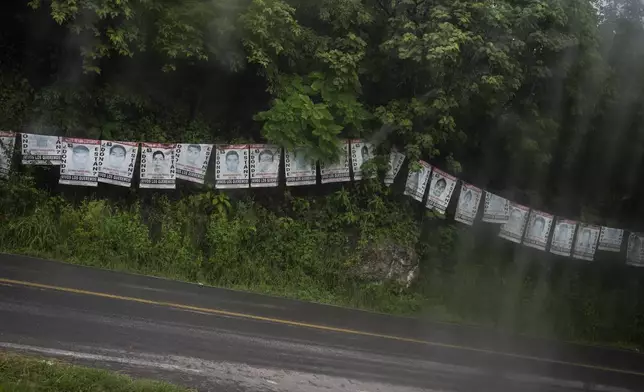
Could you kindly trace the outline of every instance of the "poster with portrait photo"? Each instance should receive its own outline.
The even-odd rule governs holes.
[[[216,145],[216,189],[223,189],[249,188],[249,144],[242,144],[238,145]]]
[[[430,176],[432,169],[431,165],[426,162],[419,160],[420,170],[416,171],[409,171],[405,187],[404,194],[410,196],[417,201],[422,202],[424,196],[425,190],[429,181]]]
[[[331,163],[320,161],[321,184],[330,183],[345,182],[351,180],[350,174],[349,153],[349,141],[347,140],[342,143],[340,154],[335,162]]]
[[[431,177],[428,196],[426,203],[426,208],[434,210],[440,214],[444,214],[450,201],[452,195],[457,182],[457,178],[434,167]]]
[[[558,218],[554,226],[554,230],[550,245],[550,252],[557,255],[570,257],[572,251],[574,236],[577,224],[577,221],[562,219]]]
[[[513,203],[510,203],[510,212],[508,221],[502,225],[498,236],[512,242],[521,243],[523,235],[527,222],[530,209],[525,206]]]
[[[395,150],[392,150],[389,155],[388,169],[385,175],[384,180],[385,185],[388,186],[392,185],[403,164],[405,159],[405,155]]]
[[[105,183],[119,186],[130,187],[135,166],[138,155],[138,143],[134,142],[108,141],[105,140],[101,141],[98,163],[99,165],[98,183]]]
[[[478,212],[482,191],[481,189],[466,183],[463,183],[461,189],[455,216],[454,220],[472,226]]]
[[[73,138],[62,138],[62,146],[63,144],[61,159],[59,184],[96,187],[98,184],[100,140]]]
[[[279,172],[281,157],[281,149],[278,145],[258,144],[250,145],[250,185],[252,188],[263,187],[276,187],[279,183]]]
[[[176,165],[176,178],[201,184],[204,184],[206,174],[213,149],[213,145],[209,144],[194,144],[182,143],[176,145],[175,155]]]
[[[644,233],[630,233],[627,248],[627,264],[633,266],[644,267]]]
[[[350,141],[351,153],[351,158],[353,173],[353,177],[355,181],[361,180],[363,177],[362,165],[371,160],[375,156],[374,152],[374,148],[375,148],[373,144],[361,139],[354,139]],[[369,177],[371,178],[375,177],[375,172]]]
[[[502,197],[496,195],[492,193],[486,191],[484,210],[482,221],[489,223],[505,223],[509,220],[510,216],[510,201]]]
[[[152,143],[141,143],[141,158],[139,187],[149,189],[176,189],[176,173],[175,152],[176,144]]]
[[[598,250],[617,252],[620,252],[623,239],[624,230],[615,228],[603,227],[602,226],[599,239]]]
[[[12,132],[0,131],[0,178],[8,178],[10,172],[15,145],[16,134]]]
[[[305,148],[296,148],[293,150],[285,150],[285,164],[286,186],[316,185],[317,180],[317,169],[315,160],[310,159]]]
[[[553,215],[540,211],[532,210],[529,216],[527,228],[523,239],[523,243],[525,246],[545,251],[547,244],[554,217]]]
[[[57,136],[30,134],[28,133],[21,133],[22,159],[22,164],[29,165],[60,165],[63,147],[61,137]]]
[[[589,225],[582,223],[578,225],[572,256],[573,258],[591,261],[594,259],[594,256],[597,246],[601,228],[599,226]]]

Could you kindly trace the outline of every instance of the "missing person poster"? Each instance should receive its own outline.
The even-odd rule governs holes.
[[[486,191],[484,210],[482,221],[490,223],[505,223],[509,220],[510,216],[510,202],[506,199]]]
[[[544,251],[545,252],[553,220],[553,215],[543,212],[535,210],[532,210],[529,216],[528,224],[523,241],[523,245]]]
[[[426,203],[426,207],[435,211],[441,214],[444,214],[448,206],[457,181],[456,177],[454,177],[434,167],[431,178],[428,197]]]
[[[620,252],[623,239],[624,230],[615,228],[603,227],[602,226],[600,234],[598,248],[599,250],[616,252]]]
[[[60,165],[63,147],[61,138],[58,136],[40,135],[23,133],[21,134],[22,152],[22,164],[29,165]]]
[[[15,145],[15,141],[16,133],[11,132],[0,131],[0,178],[8,178],[10,172]]]
[[[572,251],[574,235],[576,229],[577,223],[576,221],[561,219],[557,219],[554,227],[554,231],[550,245],[550,251],[551,253],[563,256],[570,256]]]
[[[416,171],[410,171],[407,178],[404,194],[410,196],[417,201],[422,202],[427,184],[429,180],[432,169],[431,165],[419,159],[418,163],[420,164],[420,170]]]
[[[351,157],[353,172],[353,178],[357,181],[362,179],[363,177],[362,165],[367,162],[371,160],[374,156],[374,145],[361,139],[355,139],[351,141]],[[375,172],[369,177],[371,178],[375,177]]]
[[[388,169],[385,175],[384,179],[384,183],[388,186],[392,185],[396,177],[400,170],[405,159],[405,155],[395,150],[392,150],[389,155],[389,160]]]
[[[138,154],[138,143],[134,142],[129,142],[105,141],[101,141],[100,152],[98,162],[99,167],[98,182],[127,187],[131,187],[132,178]]]
[[[257,187],[274,187],[278,186],[279,180],[279,170],[281,158],[281,149],[278,145],[258,144],[250,145],[250,186],[254,188]]]
[[[469,184],[463,183],[461,189],[455,216],[455,220],[468,225],[472,226],[477,215],[481,197],[482,195],[482,190]]]
[[[305,149],[303,148],[297,148],[293,150],[285,150],[285,164],[286,186],[316,185],[317,178],[316,180],[317,170],[315,161],[309,158]]]
[[[586,224],[579,224],[572,255],[574,258],[591,261],[593,261],[599,237],[600,231],[600,227]]]
[[[211,154],[213,149],[213,145],[207,144],[190,144],[182,143],[177,145],[175,152],[176,168],[176,178],[201,184],[204,184],[205,178],[209,163]]]
[[[329,183],[344,182],[351,180],[350,174],[349,155],[349,140],[343,142],[339,156],[335,162],[331,163],[320,162],[321,184]]]
[[[141,159],[139,188],[168,189],[175,189],[176,185],[175,144],[149,143],[141,143]]]
[[[223,189],[249,188],[249,144],[242,144],[238,145],[216,145],[216,189]]]
[[[631,233],[629,237],[627,248],[627,264],[633,266],[644,267],[644,233]]]
[[[499,237],[517,243],[521,243],[521,242],[528,218],[530,209],[525,206],[513,203],[510,203],[510,214],[508,221],[502,225],[499,233]]]
[[[96,187],[98,183],[100,141],[91,139],[69,138],[62,138],[63,145],[61,159],[59,184]]]

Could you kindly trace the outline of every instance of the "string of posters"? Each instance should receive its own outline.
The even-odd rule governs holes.
[[[130,188],[140,149],[139,188],[174,189],[178,180],[204,184],[211,157],[214,153],[215,187],[221,189],[268,187],[278,187],[282,148],[276,145],[262,144],[236,144],[232,145],[139,143],[76,138],[20,133],[21,162],[25,165],[54,165],[60,167],[59,184],[96,187],[100,183]],[[620,252],[627,233],[626,260],[629,265],[644,267],[644,233],[627,232],[623,229],[599,226],[559,217],[521,205],[462,181],[420,159],[420,171],[410,171],[406,180],[404,193],[439,214],[444,214],[458,185],[460,189],[454,220],[472,226],[482,205],[482,221],[500,225],[499,236],[514,243],[559,255],[593,261],[596,251]],[[363,179],[362,165],[373,158],[374,145],[364,140],[345,140],[342,146],[341,155],[335,164],[320,163],[320,183],[344,182]],[[308,158],[303,150],[283,150],[286,186],[313,185],[317,183],[317,162]],[[0,132],[0,178],[8,178],[17,134],[12,132]],[[389,154],[389,166],[384,178],[385,185],[392,185],[405,160],[405,155],[395,150]]]

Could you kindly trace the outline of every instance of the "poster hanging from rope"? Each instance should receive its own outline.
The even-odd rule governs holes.
[[[572,254],[573,258],[591,261],[594,259],[594,255],[596,250],[600,232],[600,227],[581,223],[578,225],[576,238]]]
[[[484,213],[482,219],[483,222],[494,223],[505,223],[509,220],[510,216],[510,202],[506,199],[486,191],[484,210]]]
[[[316,164],[314,160],[308,158],[306,150],[303,148],[297,148],[293,150],[285,150],[285,164],[286,186],[316,185],[317,177]]]
[[[177,145],[175,152],[176,168],[176,178],[200,184],[204,184],[205,178],[209,163],[211,154],[214,146],[210,144],[194,144],[182,143]]]
[[[12,132],[0,131],[0,178],[8,178],[10,172],[15,144],[15,140],[16,134]]]
[[[149,143],[142,143],[139,188],[169,189],[176,189],[176,171],[175,154],[176,144]]]
[[[633,266],[644,267],[644,233],[631,233],[629,237],[627,248],[627,264]]]
[[[528,226],[523,241],[523,245],[533,248],[545,251],[547,244],[553,220],[553,215],[540,211],[532,210],[529,217]]]
[[[405,155],[395,150],[392,150],[389,155],[389,160],[388,169],[385,175],[384,179],[384,183],[388,186],[393,185],[395,178],[399,172],[405,159]]]
[[[508,221],[502,225],[499,233],[499,237],[517,243],[521,243],[522,238],[527,222],[530,209],[525,206],[513,203],[510,203],[510,214]]]
[[[623,239],[624,230],[615,228],[603,227],[602,226],[600,234],[598,248],[599,250],[616,252],[620,252]]]
[[[551,253],[563,256],[571,256],[572,249],[575,230],[577,225],[577,221],[562,219],[558,218],[556,221],[553,234],[550,245],[550,251]]]
[[[244,144],[238,145],[217,145],[216,166],[216,189],[249,188],[249,145]]]
[[[453,176],[434,167],[432,172],[428,196],[426,203],[426,208],[432,209],[440,214],[444,214],[449,204],[454,189],[456,185],[457,179]]]
[[[138,154],[138,143],[134,142],[126,142],[108,141],[102,140],[100,147],[100,152],[98,162],[99,167],[98,182],[127,187],[131,186],[132,178]]]
[[[351,180],[350,176],[349,153],[349,141],[347,140],[342,143],[340,154],[335,162],[331,163],[320,162],[321,184],[329,183],[344,182]]]
[[[456,212],[454,220],[472,226],[477,215],[482,194],[482,190],[472,185],[466,183],[462,183]]]
[[[57,136],[41,135],[22,133],[21,135],[22,151],[22,164],[29,165],[60,165],[63,147],[61,137]]]
[[[417,201],[422,202],[427,184],[429,180],[432,168],[428,163],[421,160],[419,160],[420,168],[418,171],[410,171],[408,175],[405,187],[404,194],[410,196]]]
[[[353,177],[355,181],[361,180],[363,177],[362,165],[370,160],[374,157],[374,146],[373,144],[361,139],[354,139],[350,141],[352,167],[353,169]],[[369,177],[371,178],[375,177],[375,172]]]
[[[96,187],[98,184],[99,160],[100,140],[73,138],[63,138],[62,141],[63,148],[61,158],[59,184]]]
[[[279,180],[279,169],[281,158],[281,148],[275,145],[259,144],[250,145],[250,186],[254,188],[259,187],[274,187],[278,186]]]

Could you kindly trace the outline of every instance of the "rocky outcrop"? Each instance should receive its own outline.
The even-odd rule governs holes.
[[[415,250],[411,247],[389,242],[384,242],[380,243],[373,243],[367,246],[363,252],[360,264],[355,269],[355,275],[363,280],[384,282],[387,281],[393,281],[403,286],[408,287],[418,275],[418,256]]]

